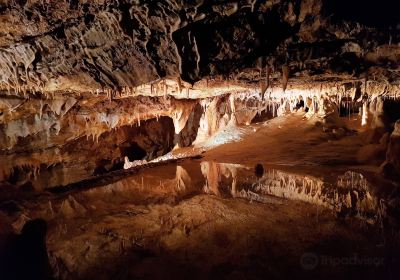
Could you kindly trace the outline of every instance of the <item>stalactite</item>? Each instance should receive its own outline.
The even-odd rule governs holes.
[[[181,78],[179,77],[177,77],[177,81],[178,91],[180,93],[182,93],[182,85]]]
[[[282,68],[282,85],[283,91],[286,91],[287,86],[289,77],[289,67],[287,65],[283,65]]]
[[[265,82],[262,78],[261,81],[261,96],[262,100],[264,100],[264,96],[267,89],[269,88],[270,84],[270,79],[271,69],[269,65],[267,65],[266,68],[266,75]]]

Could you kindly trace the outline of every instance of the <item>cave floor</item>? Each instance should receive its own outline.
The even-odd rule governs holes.
[[[60,193],[45,193],[34,200],[11,201],[7,209],[2,207],[1,219],[12,225],[8,231],[18,231],[27,219],[42,218],[48,222],[47,247],[51,265],[56,276],[63,279],[203,279],[207,278],[230,279],[342,278],[369,279],[380,277],[397,279],[400,261],[397,221],[383,203],[389,190],[384,181],[371,179],[377,168],[372,165],[358,165],[357,154],[364,139],[361,133],[349,133],[344,137],[322,132],[322,128],[302,119],[300,113],[259,124],[253,124],[242,129],[242,138],[239,142],[229,143],[207,150],[201,159],[189,159],[141,170],[137,173],[99,187],[72,190]],[[174,150],[174,154],[196,154],[200,149],[189,149]],[[259,163],[265,167],[262,172],[254,173],[254,166]],[[351,119],[348,127],[356,126]]]
[[[240,141],[227,143],[209,150],[206,154],[205,159],[248,164],[253,164],[260,163],[281,166],[295,166],[299,167],[316,166],[331,166],[336,169],[340,166],[350,167],[357,164],[357,153],[363,142],[362,134],[349,132],[345,137],[341,135],[336,135],[331,132],[324,133],[322,126],[304,118],[304,113],[300,112],[269,120],[265,123],[253,124],[247,127]],[[353,129],[361,129],[356,123],[361,122],[358,116],[352,116],[351,119],[346,118],[342,118],[348,128]],[[363,166],[364,169],[369,167]]]

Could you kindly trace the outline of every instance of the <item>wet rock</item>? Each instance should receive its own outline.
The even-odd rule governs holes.
[[[86,211],[85,207],[78,202],[73,196],[68,196],[68,199],[64,200],[61,205],[59,210],[60,214],[61,214],[67,218],[73,218],[84,214]]]

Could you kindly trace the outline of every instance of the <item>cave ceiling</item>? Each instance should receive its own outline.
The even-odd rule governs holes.
[[[175,0],[153,1],[86,1],[78,0],[34,1],[2,1],[0,5],[0,86],[3,92],[12,91],[33,94],[54,92],[71,93],[92,93],[106,90],[121,91],[151,83],[158,83],[165,78],[175,81],[180,92],[184,84],[192,86],[203,79],[201,88],[220,80],[226,80],[245,85],[264,83],[263,88],[275,83],[292,83],[370,80],[396,84],[399,76],[400,46],[399,18],[396,14],[396,1],[384,0],[377,3],[373,1],[284,0],[222,1],[179,1]]]

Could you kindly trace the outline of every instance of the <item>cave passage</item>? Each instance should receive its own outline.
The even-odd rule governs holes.
[[[400,279],[400,21],[396,1],[292,0],[156,1],[0,0],[0,280],[31,279],[308,279]]]

